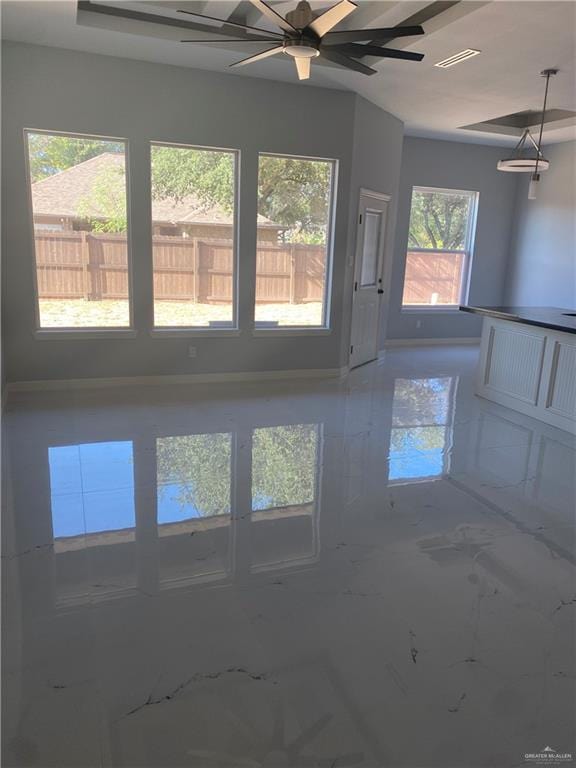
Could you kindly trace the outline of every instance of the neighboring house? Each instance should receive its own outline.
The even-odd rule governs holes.
[[[115,174],[124,179],[124,154],[104,153],[31,184],[35,229],[50,231],[85,231],[91,229],[90,220],[103,220],[107,217],[98,202],[98,190],[109,176],[113,187]],[[152,215],[153,235],[224,240],[232,240],[233,224],[232,215],[219,206],[209,206],[190,195],[180,201],[170,198],[152,201]],[[280,241],[286,228],[258,215],[258,240],[273,243]]]

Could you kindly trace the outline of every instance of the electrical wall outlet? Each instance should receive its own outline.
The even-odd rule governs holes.
[[[421,320],[417,320],[416,323],[416,327],[417,329],[421,328],[422,322]]]
[[[194,346],[188,346],[188,357],[191,358],[196,358],[197,354],[197,348]]]

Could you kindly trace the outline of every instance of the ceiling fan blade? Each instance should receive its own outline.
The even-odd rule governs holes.
[[[356,4],[350,0],[343,0],[316,18],[308,25],[307,29],[310,29],[321,38],[357,8]]]
[[[342,54],[355,57],[370,56],[376,56],[384,58],[389,58],[416,61],[420,61],[424,58],[424,54],[396,49],[385,48],[380,46],[350,43],[337,46],[330,46],[330,50],[336,50]],[[322,48],[322,53],[327,49]]]
[[[311,64],[311,58],[296,58],[294,59],[296,67],[299,80],[306,80],[310,78]]]
[[[280,33],[272,32],[261,28],[248,25],[241,23],[223,19],[193,12],[181,9],[177,11],[181,13],[197,17],[197,18],[220,22],[222,25],[256,31],[272,36],[276,36],[281,37]]]
[[[271,42],[278,43],[277,38],[253,37],[248,38],[218,38],[210,39],[206,38],[200,39],[184,39],[179,42],[186,43],[234,43]]]
[[[250,0],[251,3],[265,16],[286,32],[298,33],[298,30],[283,17],[279,14],[263,0]]]
[[[348,30],[332,32],[328,33],[322,40],[323,44],[333,44],[359,42],[369,40],[373,41],[386,40],[391,40],[398,37],[415,36],[424,34],[424,30],[420,25],[414,26],[366,29],[362,30]]]
[[[111,6],[90,2],[90,0],[78,0],[78,10],[117,18],[128,19],[177,28],[183,31],[188,30],[192,33],[204,33],[224,35],[236,34],[240,35],[240,30],[220,20],[223,26],[219,27],[186,20],[133,10],[119,6]],[[283,35],[265,30],[259,30],[262,35],[278,37],[279,43]]]
[[[321,57],[322,57],[345,68],[360,72],[367,75],[371,75],[377,73],[377,70],[348,57],[330,47],[322,47],[320,53]]]
[[[274,55],[283,52],[283,46],[276,46],[276,47],[269,49],[241,60],[230,65],[231,68],[246,65]]]

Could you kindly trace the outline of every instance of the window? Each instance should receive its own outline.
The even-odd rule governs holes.
[[[365,210],[365,229],[362,256],[360,282],[360,287],[362,288],[376,285],[377,278],[380,234],[382,223],[382,212]]]
[[[402,303],[404,307],[454,307],[465,301],[467,292],[476,215],[478,193],[462,191],[414,187],[412,194],[408,246]]]
[[[230,328],[236,325],[235,308],[236,280],[235,276],[236,206],[236,151],[153,144],[151,150],[153,264],[154,296],[154,326],[161,328]]]
[[[260,154],[259,164],[255,326],[260,327],[326,327],[328,323],[328,303],[331,245],[331,237],[336,169],[335,161]]]
[[[38,318],[39,328],[125,328],[130,326],[129,273],[127,227],[126,144],[122,141],[90,136],[76,136],[27,131],[27,141],[30,190],[33,216]]]

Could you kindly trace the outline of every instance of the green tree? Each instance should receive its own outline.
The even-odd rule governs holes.
[[[470,199],[467,195],[438,192],[422,192],[414,191],[412,197],[411,211],[409,231],[409,246],[417,248],[424,248],[454,250],[463,249],[465,245]]]
[[[192,506],[202,517],[230,513],[231,475],[231,436],[227,434],[203,434],[196,435],[161,438],[157,439],[157,469],[160,503],[167,484],[178,486],[178,503],[182,506]]]
[[[315,490],[317,467],[318,433],[316,425],[289,425],[283,426],[255,429],[253,436],[252,465],[252,505],[254,510],[311,503],[315,497]]]
[[[315,161],[269,156],[265,156],[260,158],[259,169],[259,195],[258,199],[259,213],[275,222],[288,228],[288,237],[291,242],[318,243],[326,243],[330,200],[332,164],[325,161]]]
[[[441,450],[445,448],[446,434],[446,426],[427,426],[425,427],[414,427],[398,428],[396,427],[391,430],[390,445],[391,454],[404,454],[413,451],[424,451]]]
[[[80,138],[40,133],[36,134],[28,133],[29,159],[31,179],[33,183],[42,179],[69,168],[105,152],[124,152],[124,147],[123,143],[86,138]]]
[[[90,193],[79,201],[77,211],[78,215],[89,223],[91,230],[95,232],[123,233],[127,232],[126,183],[124,166],[115,166],[106,169],[99,173],[95,180]]]
[[[446,436],[446,426],[449,414],[449,401],[452,381],[450,377],[444,378],[396,379],[394,391],[391,439],[391,450],[396,453],[404,453],[414,450],[428,451],[443,448]]]
[[[326,242],[331,189],[332,164],[326,161],[266,156],[261,156],[259,166],[258,209],[259,214],[286,228],[286,237],[290,242],[315,243],[321,244]],[[192,194],[205,206],[218,206],[228,212],[232,211],[234,203],[235,180],[234,154],[230,152],[191,149],[182,147],[153,146],[151,155],[152,197],[157,200],[170,198],[179,201]],[[37,181],[78,164],[105,152],[124,152],[124,144],[105,140],[87,139],[45,134],[29,134],[30,163],[32,182]],[[109,176],[99,180],[89,197],[83,204],[86,210],[96,207],[103,212],[103,217],[92,217],[93,228],[98,231],[125,231],[125,197],[123,182],[120,190],[119,177]]]
[[[227,434],[206,434],[163,438],[157,439],[157,474],[160,505],[169,485],[171,494],[177,486],[177,502],[181,507],[190,506],[203,517],[230,513],[231,477],[231,436]],[[316,496],[318,433],[316,425],[288,425],[254,430],[252,446],[252,508],[257,510],[311,503]]]
[[[325,243],[330,200],[332,164],[326,161],[313,161],[279,157],[262,156],[259,165],[258,213],[286,228],[291,242]],[[230,213],[234,207],[234,157],[232,153],[174,147],[152,147],[152,193],[154,199],[170,199],[181,200],[191,193],[206,205],[217,205]]]
[[[192,194],[202,202],[209,206],[216,204],[228,212],[232,212],[234,201],[234,155],[229,152],[224,152],[173,147],[153,146],[151,155],[152,197],[158,200],[169,198],[179,201]]]

